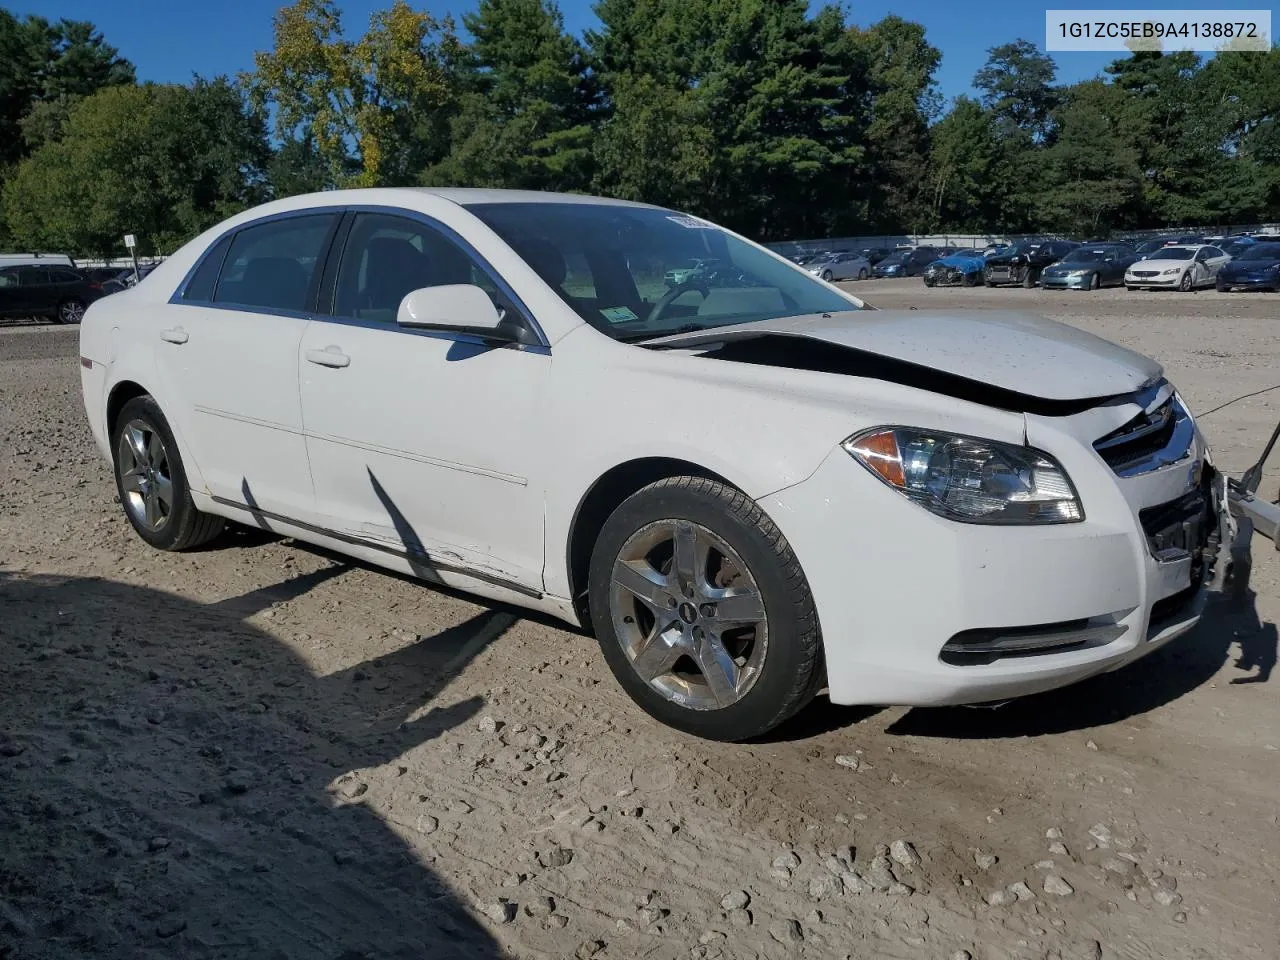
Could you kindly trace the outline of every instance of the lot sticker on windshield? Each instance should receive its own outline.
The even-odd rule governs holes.
[[[623,323],[639,319],[638,315],[629,308],[624,306],[619,307],[603,308],[600,311],[607,321],[611,323]]]
[[[698,220],[688,216],[672,215],[665,218],[688,229],[706,229],[711,230],[716,228],[710,224]]]

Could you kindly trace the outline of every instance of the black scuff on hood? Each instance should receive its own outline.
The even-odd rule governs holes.
[[[808,337],[776,333],[763,333],[758,336],[727,341],[699,355],[710,359],[875,379],[907,386],[1001,410],[1045,416],[1072,416],[1112,400],[1121,395],[1065,400],[1039,398],[913,363]]]

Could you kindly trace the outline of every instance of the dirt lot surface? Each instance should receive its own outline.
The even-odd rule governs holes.
[[[1267,541],[1256,542],[1255,597],[1239,607],[1218,599],[1198,630],[1125,671],[996,710],[835,709],[822,700],[766,742],[731,747],[695,741],[649,722],[615,686],[591,638],[262,534],[239,530],[206,550],[178,556],[151,552],[128,528],[82,417],[74,329],[19,325],[0,330],[0,926],[0,957],[491,958],[1097,958],[1274,960],[1280,953],[1280,705],[1276,664],[1280,566]],[[916,280],[851,285],[879,306],[1033,309],[1157,356],[1196,411],[1280,382],[1280,296],[927,290]],[[1280,413],[1279,390],[1232,406],[1202,421],[1224,467],[1242,470]]]

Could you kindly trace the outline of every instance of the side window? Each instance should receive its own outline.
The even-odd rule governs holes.
[[[1210,247],[1208,251],[1210,258],[1216,258],[1228,255],[1224,251],[1216,247]]]
[[[1205,249],[1201,249],[1196,253],[1195,260],[1198,262],[1205,262],[1209,257],[1209,251]]]
[[[4,270],[0,272],[0,289],[7,288],[16,288],[19,284],[18,270]]]
[[[57,270],[53,272],[54,276],[53,278],[55,282],[64,283],[70,283],[79,282],[86,278],[67,270]]]
[[[209,250],[182,292],[182,299],[187,301],[202,302],[212,302],[218,275],[232,241],[232,235],[227,235],[221,239]]]
[[[48,282],[48,273],[47,268],[36,266],[20,268],[19,273],[19,285],[25,287],[31,287],[43,285]]]
[[[218,278],[213,298],[214,302],[277,310],[304,311],[312,279],[317,272],[325,241],[334,219],[332,213],[294,217],[247,227],[235,234]]]
[[[347,239],[337,274],[332,314],[336,316],[394,324],[401,300],[411,291],[427,287],[458,284],[473,284],[482,288],[501,305],[503,299],[496,285],[470,255],[444,234],[421,222],[391,214],[361,213],[356,216]]]

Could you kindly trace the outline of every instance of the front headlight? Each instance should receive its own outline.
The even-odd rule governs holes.
[[[1173,275],[1177,274],[1181,272],[1182,268],[1173,268],[1169,269],[1162,270],[1162,275]]]
[[[864,432],[843,441],[843,448],[885,483],[937,515],[960,522],[992,524],[1032,524],[1077,522],[1084,519],[1083,509],[1065,470],[1048,454],[1032,448],[954,434],[900,427],[883,427]]]
[[[1081,277],[1091,273],[1092,271],[1088,268],[1074,268],[1067,271],[1067,275],[1074,277]]]

